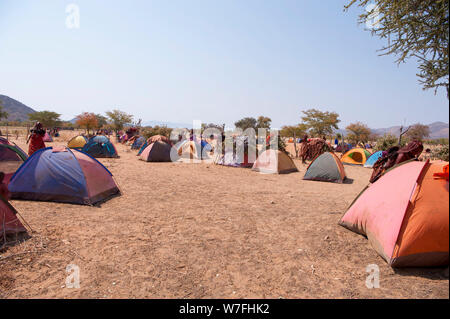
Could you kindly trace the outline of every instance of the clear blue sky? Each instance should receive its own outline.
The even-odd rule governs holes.
[[[67,120],[84,111],[102,113],[117,107],[146,121],[163,121],[191,123],[193,119],[230,125],[242,117],[264,115],[272,118],[274,127],[299,123],[302,109],[314,108],[339,112],[341,120],[340,127],[359,120],[374,128],[386,127],[406,123],[447,121],[449,114],[448,101],[443,91],[423,91],[417,81],[415,60],[397,67],[393,57],[379,57],[377,51],[383,43],[357,24],[358,7],[343,13],[344,0],[311,1],[239,0],[190,0],[126,1],[74,0],[70,1],[0,0],[0,92],[39,110],[51,110],[62,114],[62,118]],[[66,28],[66,5],[76,3],[80,10],[80,29]]]

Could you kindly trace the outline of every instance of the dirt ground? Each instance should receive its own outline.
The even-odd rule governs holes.
[[[263,175],[247,169],[223,167],[212,164],[147,163],[139,160],[135,152],[120,143],[117,147],[120,159],[99,159],[113,174],[123,193],[97,207],[29,201],[10,201],[33,229],[29,240],[0,253],[0,298],[449,298],[448,268],[393,270],[371,247],[367,239],[345,229],[337,224],[347,207],[368,182],[371,170],[361,167],[345,166],[347,175],[353,182],[345,184],[302,181],[306,166],[296,161],[300,172],[283,175]],[[379,265],[380,272],[380,288],[366,288],[366,267],[371,264]],[[80,288],[67,288],[65,284],[68,264],[76,264],[80,270]],[[55,142],[46,145],[66,145],[66,139],[56,137]],[[16,143],[26,150],[25,142],[21,136]]]

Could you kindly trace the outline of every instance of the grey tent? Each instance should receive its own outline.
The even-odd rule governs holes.
[[[334,153],[326,152],[317,157],[311,163],[308,167],[306,172],[303,178],[305,180],[311,180],[342,183],[346,177],[344,168],[340,160]]]

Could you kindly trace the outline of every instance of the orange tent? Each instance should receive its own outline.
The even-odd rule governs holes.
[[[449,183],[445,177],[441,177],[437,173],[444,172],[444,166],[448,163],[440,162],[430,162],[409,161],[396,166],[387,172],[378,180],[366,188],[357,198],[340,221],[339,224],[360,234],[366,235],[374,248],[392,267],[415,267],[448,265],[449,261]]]

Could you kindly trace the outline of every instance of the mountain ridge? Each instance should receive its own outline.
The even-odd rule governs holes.
[[[28,106],[8,96],[0,94],[0,101],[2,102],[3,110],[7,112],[8,114],[7,121],[27,121],[28,119],[28,114],[36,112],[35,110]]]
[[[28,114],[36,112],[34,109],[8,96],[0,94],[0,98],[4,109],[8,114],[7,121],[24,121],[28,120]],[[437,121],[427,125],[430,127],[430,139],[449,138],[449,124],[441,121]],[[158,121],[146,121],[141,125],[146,126],[166,126],[170,128],[186,128],[191,129],[193,124]],[[392,127],[372,129],[372,132],[378,135],[390,134],[398,136],[400,131],[400,126],[392,126]],[[345,136],[349,133],[344,129],[339,129],[334,131]],[[75,123],[75,119],[74,119],[69,122]]]
[[[430,139],[449,138],[449,124],[441,121],[437,121],[426,125],[430,128]],[[373,129],[371,127],[371,131],[375,134],[381,136],[385,134],[391,134],[398,137],[400,133],[400,125],[396,126],[393,126],[385,128],[381,128]],[[339,129],[334,132],[342,134],[345,136],[349,133],[344,129]],[[410,125],[407,125],[403,127],[405,129]]]

